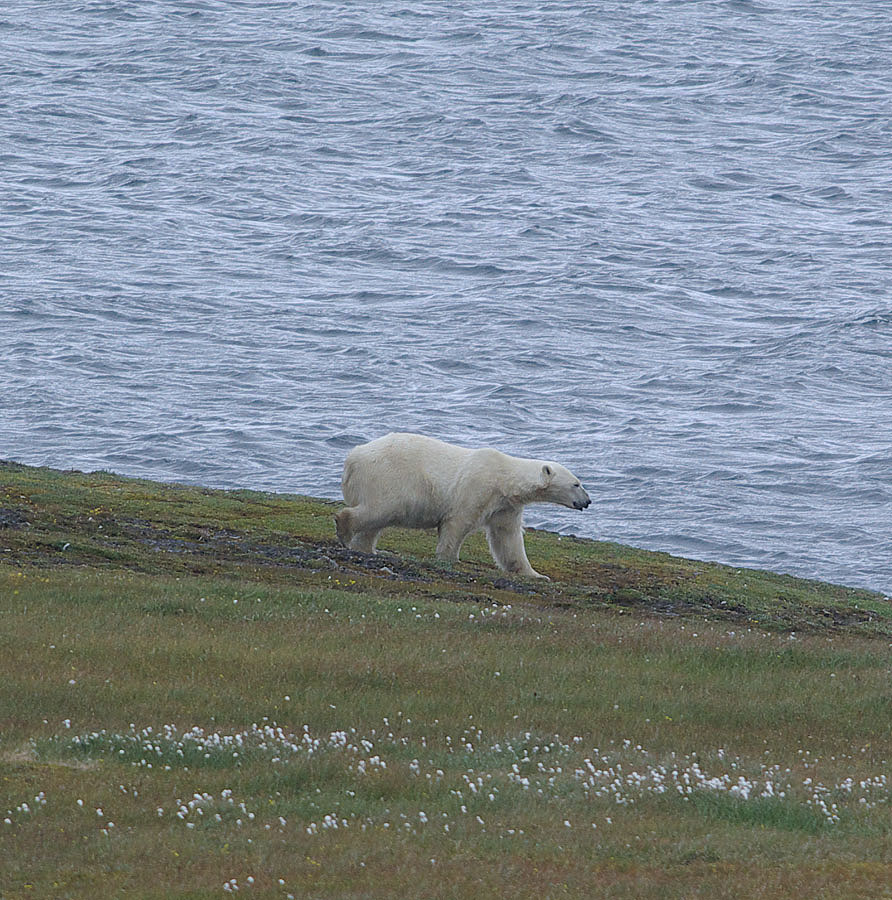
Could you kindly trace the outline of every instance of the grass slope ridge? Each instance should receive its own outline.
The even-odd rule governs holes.
[[[306,498],[196,488],[0,463],[0,897],[135,898],[445,898],[872,898],[888,896],[892,877],[892,704],[888,600],[880,595],[536,532],[527,535],[530,560],[556,580],[548,584],[507,579],[494,567],[482,540],[470,540],[465,563],[449,568],[433,559],[433,536],[415,532],[388,534],[389,555],[367,558],[333,542],[332,503]]]
[[[311,586],[325,584],[333,573],[350,577],[356,590],[482,601],[520,595],[547,605],[590,606],[643,610],[665,615],[702,615],[789,630],[841,627],[872,633],[892,633],[892,604],[881,594],[766,572],[695,561],[609,543],[534,531],[527,533],[528,554],[554,582],[544,584],[514,580],[496,571],[480,534],[467,541],[462,564],[453,568],[436,561],[431,533],[387,531],[380,549],[391,554],[370,557],[345,550],[334,540],[332,518],[337,504],[306,497],[245,491],[222,491],[124,478],[107,473],[62,472],[2,462],[0,466],[0,563],[42,566],[72,566],[136,571],[241,576],[247,569],[259,581]]]

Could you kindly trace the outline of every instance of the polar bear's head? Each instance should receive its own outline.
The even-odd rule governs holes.
[[[576,509],[581,510],[588,507],[592,501],[582,486],[579,479],[563,466],[553,462],[546,462],[541,465],[540,476],[540,489],[543,500]]]

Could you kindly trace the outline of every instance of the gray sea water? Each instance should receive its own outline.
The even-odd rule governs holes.
[[[397,428],[559,461],[579,473],[595,499],[585,514],[548,506],[527,510],[529,524],[739,565],[761,567],[892,592],[892,17],[883,0],[624,0],[620,2],[302,2],[279,0],[5,0],[0,9],[0,458],[227,487],[237,486],[338,497],[342,459],[349,446]]]

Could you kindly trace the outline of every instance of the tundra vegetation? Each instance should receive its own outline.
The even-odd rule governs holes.
[[[494,567],[482,537],[471,538],[458,566],[436,561],[433,533],[386,532],[375,557],[338,547],[332,526],[335,504],[303,497],[187,487],[3,463],[0,473],[0,897],[218,897],[234,894],[260,898],[551,897],[669,898],[780,897],[875,898],[892,894],[892,783],[892,605],[879,594],[539,532],[527,534],[527,555],[551,583],[510,580]]]

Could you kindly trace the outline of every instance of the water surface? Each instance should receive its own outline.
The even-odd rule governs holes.
[[[673,0],[606,3],[402,3],[92,0],[9,0],[0,13],[0,455],[29,463],[338,497],[341,462],[348,447],[390,430],[419,430],[448,440],[559,460],[580,474],[596,501],[585,514],[546,506],[528,510],[528,523],[656,549],[892,591],[888,531],[892,510],[892,271],[892,33],[883,6],[867,0],[822,3]]]

